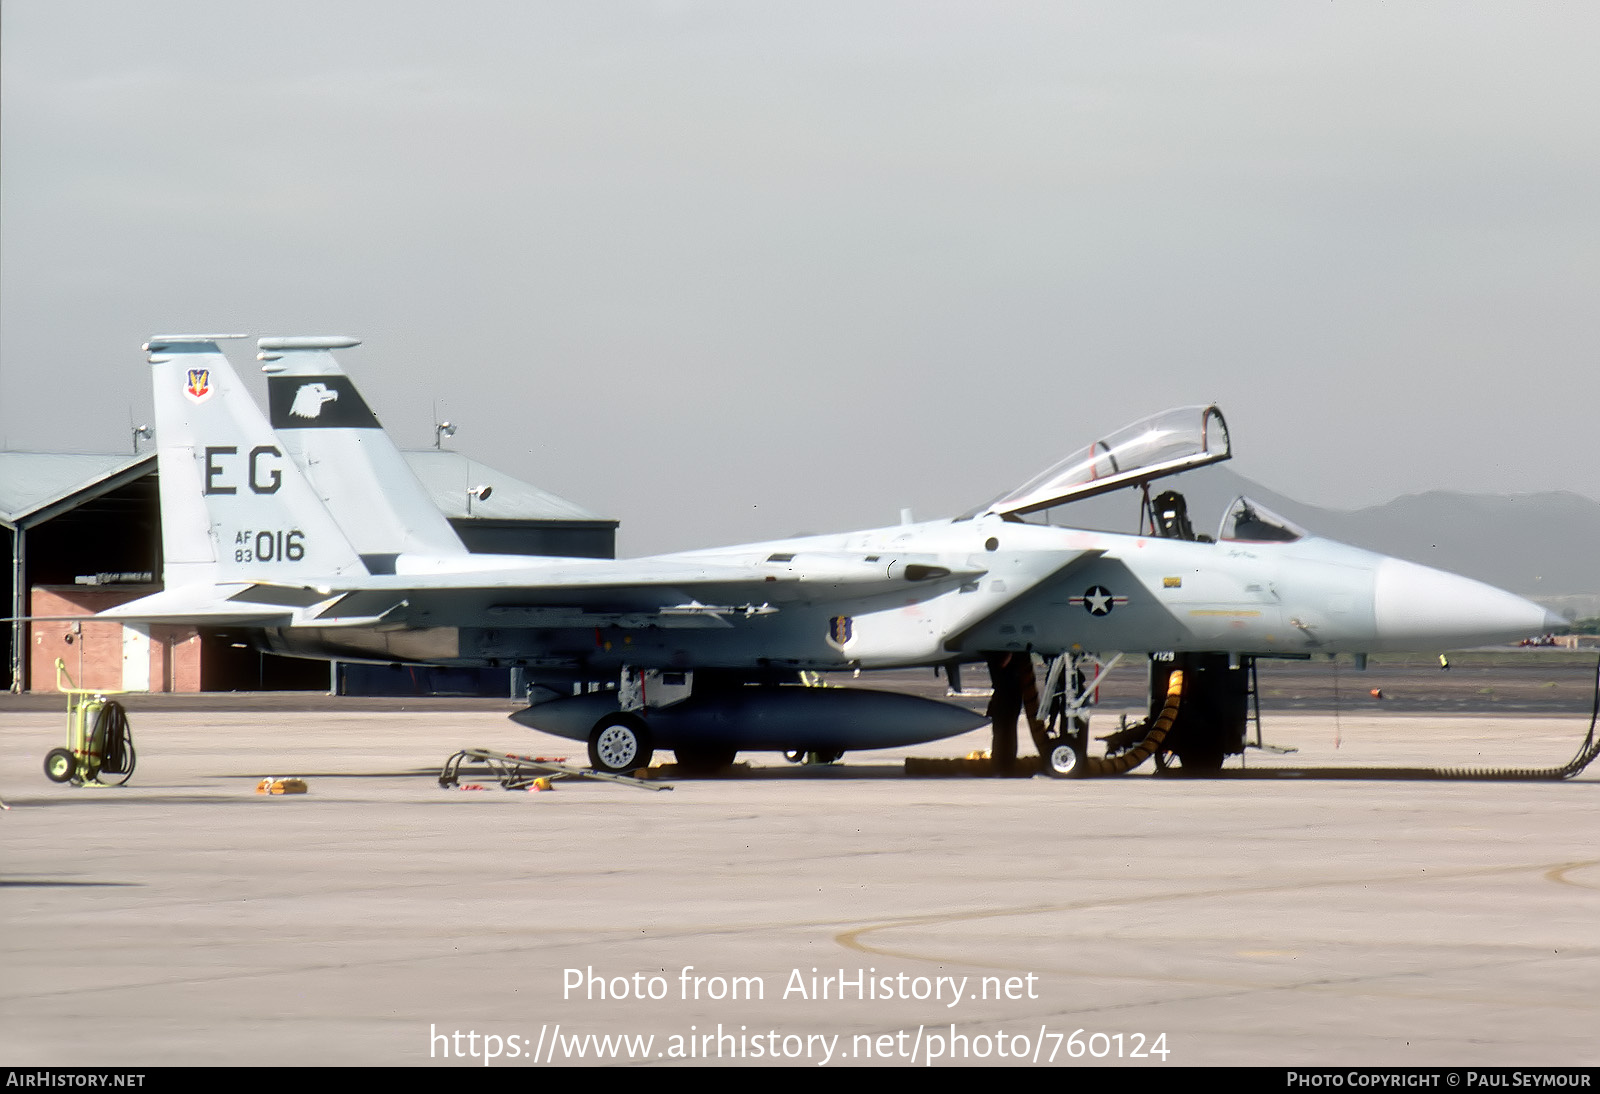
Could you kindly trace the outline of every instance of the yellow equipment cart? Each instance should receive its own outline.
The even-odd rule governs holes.
[[[106,696],[124,693],[116,691],[77,688],[61,659],[56,660],[58,690],[66,695],[69,720],[68,747],[50,750],[44,761],[45,775],[54,782],[94,787],[121,786],[130,779],[136,765],[136,754],[125,707]],[[112,776],[114,781],[104,781],[103,776]]]

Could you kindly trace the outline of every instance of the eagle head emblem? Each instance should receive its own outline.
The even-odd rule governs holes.
[[[337,400],[340,394],[319,381],[302,385],[297,391],[289,412],[292,416],[308,419],[314,419],[320,416],[323,406],[328,402]]]

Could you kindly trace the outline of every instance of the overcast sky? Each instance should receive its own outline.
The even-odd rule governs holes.
[[[1230,419],[1239,472],[1316,506],[1355,507],[1422,490],[1600,492],[1600,62],[1600,8],[1592,3],[871,3],[658,2],[6,0],[0,10],[0,448],[122,451],[151,404],[141,342],[154,333],[348,334],[366,341],[340,357],[403,447],[431,444],[434,409],[460,427],[454,447],[622,522],[622,551],[636,553],[894,522],[902,505],[931,518],[986,500],[1099,434],[1170,405],[1217,401]]]

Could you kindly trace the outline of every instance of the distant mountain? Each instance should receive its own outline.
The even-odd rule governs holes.
[[[1399,497],[1382,505],[1348,511],[1314,507],[1284,496],[1219,465],[1175,477],[1163,483],[1185,494],[1195,529],[1214,535],[1228,504],[1241,493],[1314,533],[1396,557],[1459,573],[1585,616],[1600,610],[1600,502],[1567,491],[1505,496],[1436,491]],[[1096,498],[1057,510],[1053,521],[1119,531],[1131,531],[1137,518],[1137,494],[1130,490],[1110,497]]]

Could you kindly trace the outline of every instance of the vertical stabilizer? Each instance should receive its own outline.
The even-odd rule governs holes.
[[[157,432],[165,580],[168,590],[198,582],[263,581],[294,583],[367,572],[359,557],[292,460],[284,453],[266,420],[216,343],[227,335],[180,335],[155,337],[145,346],[151,365]]]
[[[274,337],[258,342],[268,379],[271,424],[289,454],[304,469],[318,495],[374,572],[392,567],[394,556],[405,554],[436,556],[466,555],[467,550],[417,478],[331,351],[360,344],[356,339],[341,337]]]

